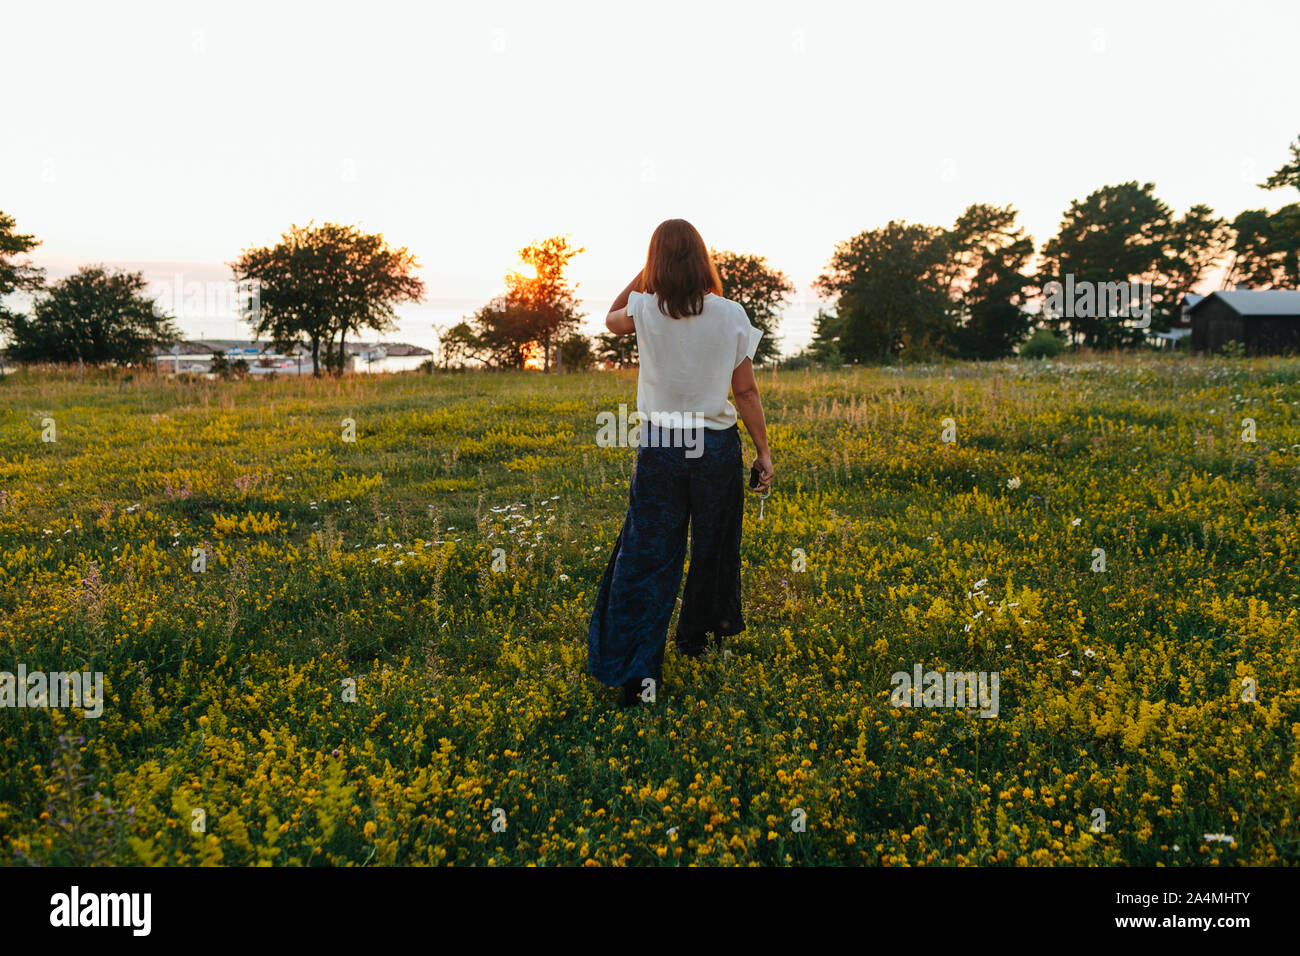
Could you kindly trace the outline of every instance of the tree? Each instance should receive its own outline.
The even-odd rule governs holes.
[[[307,227],[292,226],[275,246],[246,249],[230,266],[238,283],[254,282],[257,292],[243,312],[257,338],[269,334],[277,349],[286,349],[304,336],[310,341],[314,375],[321,375],[321,344],[325,345],[325,366],[336,374],[342,374],[347,334],[367,327],[381,334],[396,328],[394,304],[419,301],[424,297],[424,283],[412,273],[419,263],[405,247],[390,248],[381,234],[366,234],[356,227],[327,223],[318,228],[309,223]]]
[[[167,347],[178,341],[180,337],[171,317],[159,313],[153,300],[145,295],[146,284],[142,273],[107,270],[102,266],[83,266],[75,273],[51,285],[36,298],[32,316],[4,315],[5,328],[11,337],[10,353],[17,361],[42,361],[85,364],[111,363],[143,363],[151,361],[155,346]]]
[[[838,245],[825,271],[814,283],[814,289],[822,296],[835,299],[840,351],[847,361],[886,360],[903,351],[919,354],[951,348],[955,326],[948,294],[949,247],[947,230],[893,220],[883,228],[868,230]]]
[[[412,274],[418,266],[417,258],[404,247],[394,248],[389,246],[381,234],[368,234],[352,227],[335,227],[335,237],[346,253],[347,282],[344,288],[344,308],[337,317],[338,344],[336,349],[330,344],[335,361],[336,373],[342,373],[347,333],[368,328],[380,333],[392,331],[397,327],[394,305],[400,302],[420,302],[425,296],[424,282]]]
[[[1040,284],[1065,281],[1070,274],[1075,284],[1091,283],[1097,286],[1116,282],[1153,281],[1163,255],[1163,239],[1172,217],[1171,209],[1153,195],[1154,184],[1127,183],[1099,188],[1081,201],[1074,200],[1064,215],[1057,235],[1044,245]],[[1137,341],[1114,317],[1094,315],[1061,316],[1047,323],[1057,331],[1068,330],[1070,338],[1098,348]]]
[[[34,236],[16,233],[16,219],[0,211],[0,332],[12,336],[11,327],[20,320],[6,311],[3,304],[4,297],[18,291],[35,292],[43,286],[44,271],[30,264],[30,260],[18,260],[17,256],[25,256],[41,243]]]
[[[1169,207],[1154,195],[1154,184],[1131,182],[1099,188],[1082,201],[1074,200],[1064,216],[1058,234],[1044,246],[1040,283],[1060,282],[1071,274],[1075,284],[1090,283],[1095,290],[1114,283],[1151,283],[1152,326],[1165,324],[1177,308],[1178,300],[1224,255],[1228,227],[1206,205],[1193,206],[1182,218],[1176,218]],[[1140,342],[1145,331],[1119,321],[1126,316],[1093,314],[1056,319],[1048,324],[1058,329],[1068,327],[1071,337],[1095,347],[1110,347]]]
[[[1198,204],[1191,207],[1185,215],[1172,222],[1166,237],[1165,257],[1159,280],[1164,288],[1167,308],[1160,318],[1160,324],[1165,324],[1184,295],[1191,291],[1215,265],[1221,261],[1229,248],[1232,231],[1226,220],[1215,216],[1210,206]]]
[[[482,307],[469,318],[469,335],[460,337],[461,349],[470,357],[493,369],[520,369],[524,367],[531,346],[538,342],[537,316],[532,310],[517,301],[512,301],[503,297]]]
[[[1233,223],[1232,264],[1227,278],[1234,284],[1263,288],[1300,288],[1300,204],[1292,203],[1271,214],[1264,210],[1247,210],[1238,215]],[[1260,187],[1271,190],[1290,186],[1300,190],[1300,137],[1289,146],[1291,159],[1272,174]]]
[[[800,357],[814,362],[836,366],[842,364],[843,358],[839,345],[842,331],[842,324],[836,315],[819,308],[813,322],[813,334],[811,342],[801,353]]]
[[[553,343],[558,339],[566,339],[576,331],[584,314],[578,311],[575,289],[569,285],[565,271],[571,259],[585,250],[571,245],[566,237],[558,236],[534,242],[519,251],[520,262],[531,271],[511,270],[505,277],[506,292],[471,315],[473,339],[461,338],[464,344],[472,343],[475,356],[491,368],[523,368],[532,346],[541,346],[544,370],[550,370]]]
[[[35,292],[43,286],[44,271],[34,266],[28,261],[19,261],[15,257],[28,255],[40,242],[34,236],[16,233],[16,219],[0,211],[0,299],[17,291]]]
[[[635,367],[639,362],[636,335],[623,335],[607,332],[596,335],[596,355],[599,360],[619,368]]]
[[[1300,191],[1300,137],[1297,137],[1296,141],[1288,146],[1292,159],[1277,170],[1260,186],[1269,190],[1291,186]]]
[[[438,341],[439,364],[443,369],[464,368],[469,361],[482,361],[483,346],[470,323],[463,320],[450,328],[434,325]]]
[[[1271,214],[1263,209],[1242,211],[1232,222],[1233,237],[1231,248],[1232,257],[1226,279],[1230,286],[1264,289],[1293,289],[1300,286],[1300,204],[1291,204]]]
[[[310,342],[314,377],[321,374],[321,342],[330,339],[334,313],[339,310],[337,289],[344,283],[342,250],[322,244],[310,225],[305,227],[292,226],[275,246],[245,249],[236,261],[229,264],[237,282],[255,282],[257,297],[244,312],[244,318],[252,328],[255,338],[268,334],[278,351],[286,351],[303,336]]]
[[[590,368],[596,359],[591,339],[581,333],[569,332],[562,338],[557,340],[557,351],[563,371],[580,371]]]
[[[569,285],[565,272],[571,259],[586,249],[570,245],[567,237],[557,236],[532,243],[519,251],[520,261],[532,271],[532,275],[513,270],[506,277],[506,312],[517,311],[517,315],[506,321],[520,320],[532,335],[527,344],[535,342],[542,346],[544,371],[550,371],[552,338],[567,337],[576,329],[584,315],[577,310],[576,289]]]
[[[991,359],[1013,354],[1017,345],[1029,334],[1030,320],[1024,308],[1031,280],[1025,271],[1034,251],[1033,241],[1016,223],[1017,214],[1013,206],[997,207],[985,204],[972,204],[957,220],[949,234],[949,294],[953,301],[961,324],[957,338],[960,354],[972,357]]]
[[[786,298],[796,290],[793,283],[781,272],[768,265],[766,257],[709,249],[722,282],[723,296],[742,305],[750,322],[764,333],[756,352],[753,362],[760,364],[779,356],[778,339],[776,332],[780,319],[780,310]]]

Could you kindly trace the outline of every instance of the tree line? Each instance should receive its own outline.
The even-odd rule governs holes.
[[[1055,235],[1038,250],[1010,205],[971,204],[949,228],[895,220],[839,243],[812,289],[833,304],[817,313],[812,343],[794,359],[828,363],[889,361],[899,356],[992,359],[1015,353],[1035,328],[1077,344],[1101,349],[1136,345],[1146,330],[1107,313],[1052,315],[1034,309],[1048,285],[1070,275],[1075,283],[1150,283],[1152,329],[1167,329],[1176,318],[1181,298],[1220,265],[1228,285],[1265,289],[1300,287],[1300,203],[1241,212],[1230,223],[1200,203],[1178,217],[1155,193],[1155,184],[1130,182],[1103,187],[1070,204]],[[352,225],[292,226],[274,245],[244,249],[229,265],[233,280],[248,291],[238,307],[255,340],[265,338],[283,351],[304,340],[310,347],[315,372],[343,373],[346,340],[366,329],[381,334],[396,330],[396,305],[424,300],[426,290],[413,253]],[[146,364],[157,346],[169,347],[181,339],[174,321],[147,295],[144,274],[89,265],[51,284],[28,257],[40,240],[18,232],[14,218],[0,211],[0,325],[9,359],[21,362]],[[533,242],[519,251],[521,268],[506,273],[503,292],[454,326],[438,329],[440,367],[582,369],[598,362],[621,367],[636,364],[635,336],[582,335],[578,293],[566,276],[573,258],[584,251],[563,235]],[[711,249],[727,297],[742,303],[752,323],[765,332],[755,358],[760,364],[778,359],[781,309],[795,289],[789,278],[758,255]],[[1290,160],[1259,185],[1267,189],[1300,188],[1300,143],[1290,144]],[[30,312],[8,311],[2,300],[16,291],[33,295]]]
[[[988,359],[1011,355],[1037,325],[1072,343],[1102,349],[1136,345],[1146,330],[1108,314],[1054,315],[1032,310],[1050,284],[1071,275],[1076,283],[1151,283],[1151,329],[1166,330],[1177,320],[1181,300],[1217,266],[1224,266],[1227,286],[1263,289],[1300,288],[1300,203],[1290,203],[1272,214],[1262,209],[1244,211],[1228,222],[1200,203],[1179,217],[1155,195],[1155,184],[1131,182],[1099,188],[1065,210],[1057,234],[1042,246],[1034,269],[1034,241],[1017,225],[1014,207],[973,204],[948,228],[894,221],[840,243],[813,289],[837,304],[833,312],[819,311],[806,357],[820,361],[881,362],[902,354]],[[1266,189],[1300,188],[1300,141],[1289,146],[1291,159],[1259,186]]]
[[[416,274],[418,260],[407,248],[390,246],[381,233],[369,234],[351,225],[292,226],[272,245],[245,249],[229,266],[233,281],[242,291],[236,309],[254,337],[284,352],[303,341],[309,346],[315,374],[344,372],[347,339],[367,330],[382,334],[397,330],[396,305],[424,300],[426,288]],[[30,292],[34,300],[30,313],[6,310],[0,301],[0,331],[8,338],[7,355],[16,362],[145,364],[151,360],[156,347],[169,348],[182,339],[174,320],[147,293],[143,273],[87,265],[51,284],[27,258],[40,243],[34,236],[19,233],[14,218],[0,211],[0,298],[15,292]],[[621,367],[636,363],[635,339],[602,335],[593,340],[577,331],[584,317],[566,271],[572,258],[584,250],[559,235],[535,242],[519,251],[522,268],[507,273],[504,292],[452,328],[438,328],[442,368],[478,365],[494,369],[522,368],[531,356],[540,356],[543,370],[556,366],[578,371],[600,360]],[[781,302],[794,290],[790,280],[760,257],[713,250],[727,296],[745,304],[753,322],[769,333],[760,347],[760,360],[778,356],[775,334]],[[213,369],[226,368],[223,356],[214,356]]]

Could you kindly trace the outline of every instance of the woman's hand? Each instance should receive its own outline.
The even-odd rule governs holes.
[[[774,470],[769,450],[756,456],[754,463],[759,472],[759,485],[754,490],[760,493],[765,493],[769,490],[774,474]]]

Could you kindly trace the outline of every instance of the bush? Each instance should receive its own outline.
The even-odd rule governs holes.
[[[562,362],[563,371],[580,371],[590,368],[595,360],[595,356],[590,339],[583,335],[575,333],[564,338],[558,344],[558,349]]]
[[[1037,329],[1021,347],[1019,354],[1024,357],[1033,358],[1050,358],[1059,355],[1067,346],[1066,340],[1047,329]]]
[[[778,366],[784,370],[799,370],[811,368],[835,370],[844,366],[843,357],[837,344],[833,343],[816,343],[787,358],[779,359]]]
[[[236,358],[232,363],[223,352],[215,352],[210,362],[209,371],[223,380],[246,377],[249,373],[249,366],[246,360],[242,358]]]

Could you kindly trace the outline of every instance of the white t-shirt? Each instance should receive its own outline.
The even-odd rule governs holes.
[[[732,373],[748,356],[752,361],[763,332],[751,325],[741,304],[708,292],[703,299],[703,312],[677,320],[660,310],[658,295],[632,291],[625,311],[634,321],[640,364],[636,404],[642,420],[667,428],[693,428],[700,419],[686,417],[689,412],[701,417],[705,428],[727,429],[737,421],[736,410],[728,398]]]

